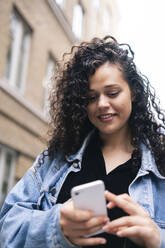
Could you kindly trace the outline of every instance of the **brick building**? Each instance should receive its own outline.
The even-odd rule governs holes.
[[[88,40],[95,36],[102,36],[106,34],[111,34],[115,35],[117,29],[118,17],[118,10],[114,0],[78,0],[36,0],[32,1],[26,0],[2,0],[0,3],[0,102],[0,204],[2,203],[5,196],[8,191],[25,172],[33,162],[35,158],[46,146],[45,137],[47,129],[46,107],[47,105],[47,91],[46,86],[51,74],[57,59],[61,58],[62,54],[70,49],[72,45],[81,40]]]

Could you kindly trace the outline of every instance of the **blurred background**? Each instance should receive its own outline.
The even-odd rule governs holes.
[[[102,37],[108,34],[115,36],[122,43],[129,43],[135,52],[135,61],[142,72],[148,76],[162,102],[165,107],[164,90],[164,37],[164,0],[67,0],[0,0],[0,205],[2,204],[7,193],[33,163],[35,158],[46,146],[46,135],[48,124],[48,84],[52,75],[54,66],[62,56],[64,52],[69,52],[71,47],[83,40],[89,40],[95,36]]]

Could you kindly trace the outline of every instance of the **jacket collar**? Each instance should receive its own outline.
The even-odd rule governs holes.
[[[142,154],[142,161],[140,171],[147,172],[151,172],[159,178],[161,179],[165,179],[165,177],[161,175],[157,168],[155,160],[152,154],[151,155],[151,150],[149,150],[142,142],[141,146]]]
[[[66,160],[70,163],[74,162],[75,161],[81,162],[80,163],[80,165],[82,161],[82,157],[85,150],[90,140],[92,135],[95,133],[95,129],[93,129],[87,136],[83,142],[83,143],[80,149],[74,154],[67,157],[66,156]]]
[[[160,174],[157,168],[154,157],[153,156],[151,153],[151,152],[142,142],[140,146],[141,147],[142,153],[142,161],[140,170],[138,174],[140,173],[144,174],[148,174],[148,172],[152,172],[154,174],[159,178],[161,179],[165,179],[165,177]],[[84,141],[81,147],[78,151],[78,152],[74,154],[67,157],[66,156],[66,160],[70,163],[73,163],[74,161],[78,162],[80,169],[81,167],[82,157],[85,150],[90,140],[92,135],[95,133],[96,129],[93,129],[87,136]]]

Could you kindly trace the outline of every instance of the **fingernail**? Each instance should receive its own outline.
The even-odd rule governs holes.
[[[101,240],[100,244],[105,244],[106,242],[106,240]]]
[[[109,218],[107,216],[104,220],[104,222],[108,222],[109,220]]]
[[[119,230],[116,234],[117,236],[121,236],[122,232],[120,231]]]
[[[108,225],[104,225],[102,229],[105,231],[109,230],[108,229]]]

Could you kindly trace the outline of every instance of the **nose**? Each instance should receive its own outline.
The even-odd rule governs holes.
[[[98,100],[98,107],[101,108],[109,107],[110,105],[109,99],[105,96],[103,95],[101,95]]]

